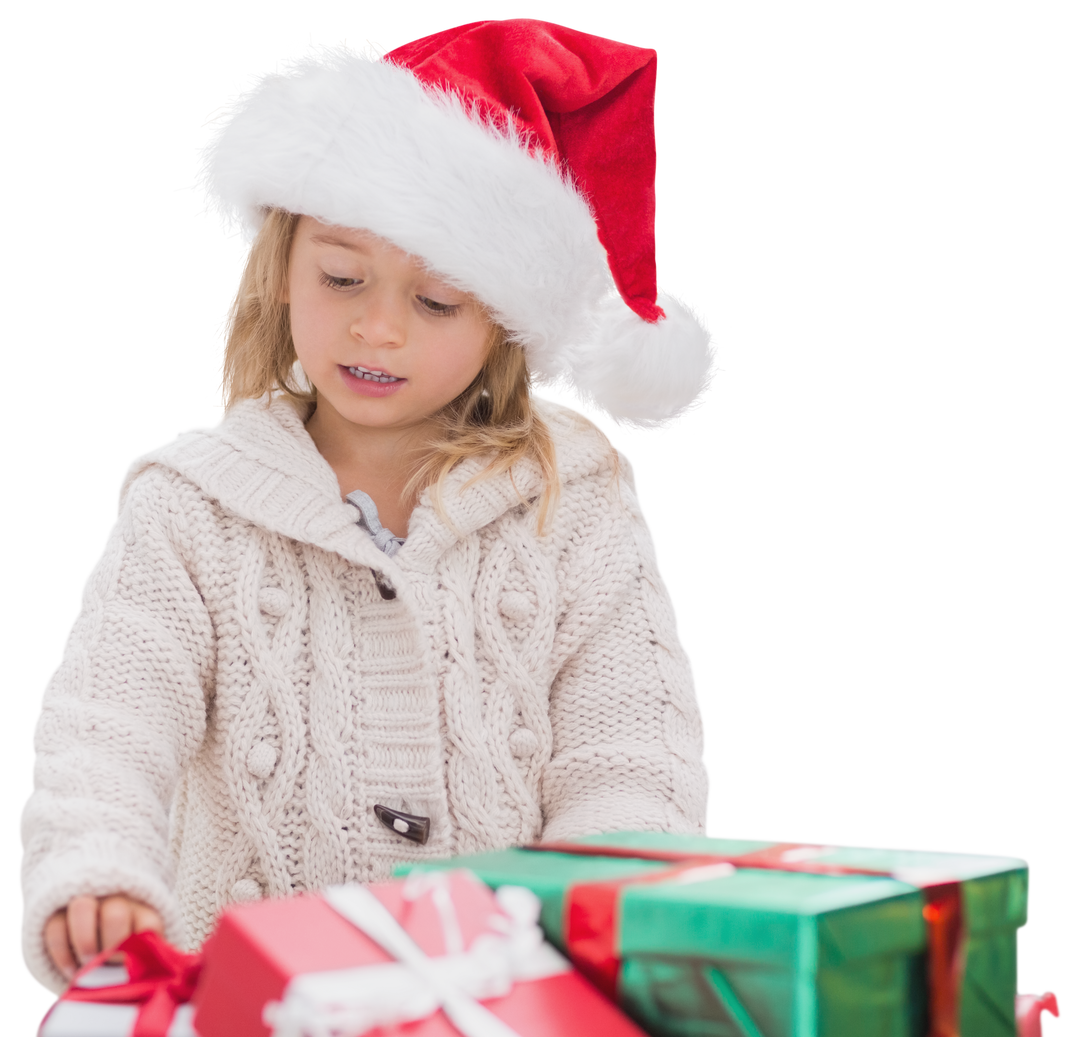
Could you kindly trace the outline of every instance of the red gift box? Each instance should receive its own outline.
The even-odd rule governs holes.
[[[521,1037],[644,1037],[643,1033],[542,940],[536,921],[540,905],[530,892],[510,886],[493,893],[469,872],[456,871],[361,887],[337,887],[321,894],[243,904],[226,911],[205,947],[203,972],[196,995],[195,1028],[202,1037],[267,1037],[314,1033],[403,1035],[411,1037],[460,1037],[461,1032],[515,1034]]]

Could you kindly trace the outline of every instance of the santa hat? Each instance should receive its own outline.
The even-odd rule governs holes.
[[[256,227],[269,207],[309,215],[330,224],[367,229],[422,259],[437,273],[478,297],[526,351],[531,372],[542,380],[565,378],[617,418],[648,425],[672,417],[693,401],[707,382],[711,359],[708,334],[686,307],[668,296],[657,297],[654,240],[654,171],[653,103],[656,53],[530,19],[475,22],[410,43],[374,61],[345,52],[298,64],[289,74],[267,76],[239,106],[208,154],[209,187],[226,209]]]

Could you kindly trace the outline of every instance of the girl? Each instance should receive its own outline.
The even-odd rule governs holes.
[[[265,80],[226,125],[208,160],[209,185],[223,206],[257,230],[232,316],[224,366],[229,407],[220,428],[187,436],[136,463],[125,484],[119,521],[95,575],[39,723],[37,785],[24,817],[25,954],[35,976],[56,987],[88,956],[141,928],[158,928],[182,947],[200,944],[227,903],[386,876],[396,863],[622,828],[700,831],[705,799],[699,720],[687,669],[628,474],[600,434],[579,416],[530,397],[530,378],[566,378],[617,416],[648,425],[686,407],[706,383],[708,336],[674,300],[657,304],[652,238],[654,53],[542,23],[520,20],[471,24],[406,45],[377,63],[342,54]]]

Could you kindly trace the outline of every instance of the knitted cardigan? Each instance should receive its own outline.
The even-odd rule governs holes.
[[[36,785],[24,815],[24,951],[33,974],[53,988],[63,983],[44,951],[42,932],[46,918],[75,895],[124,892],[160,910],[170,939],[190,949],[204,940],[221,909],[232,902],[387,876],[397,864],[621,828],[700,832],[706,803],[700,723],[688,669],[628,472],[594,428],[569,410],[541,404],[556,445],[561,492],[551,529],[539,537],[528,501],[539,493],[539,474],[529,463],[468,485],[483,461],[465,461],[451,473],[444,492],[445,522],[425,491],[411,517],[406,545],[390,559],[372,543],[290,402],[281,398],[236,404],[217,429],[186,435],[135,464],[124,487],[119,521],[89,585],[62,664],[48,687],[37,732]],[[378,804],[431,818],[430,841],[418,846],[380,824],[372,810]]]

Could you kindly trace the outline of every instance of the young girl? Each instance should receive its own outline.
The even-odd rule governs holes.
[[[218,429],[188,435],[136,463],[124,487],[119,521],[90,585],[63,664],[48,689],[38,732],[37,786],[24,816],[25,955],[36,977],[56,987],[87,957],[140,928],[158,928],[182,947],[198,946],[228,903],[388,875],[395,864],[619,828],[700,831],[706,799],[698,716],[689,675],[629,476],[601,435],[578,415],[531,398],[530,378],[565,378],[617,416],[645,424],[668,419],[694,399],[708,377],[708,336],[673,299],[657,304],[652,238],[654,53],[537,21],[469,24],[407,45],[377,62],[341,54],[265,80],[234,114],[209,155],[209,184],[222,205],[258,229],[234,308],[224,364],[229,407]]]

